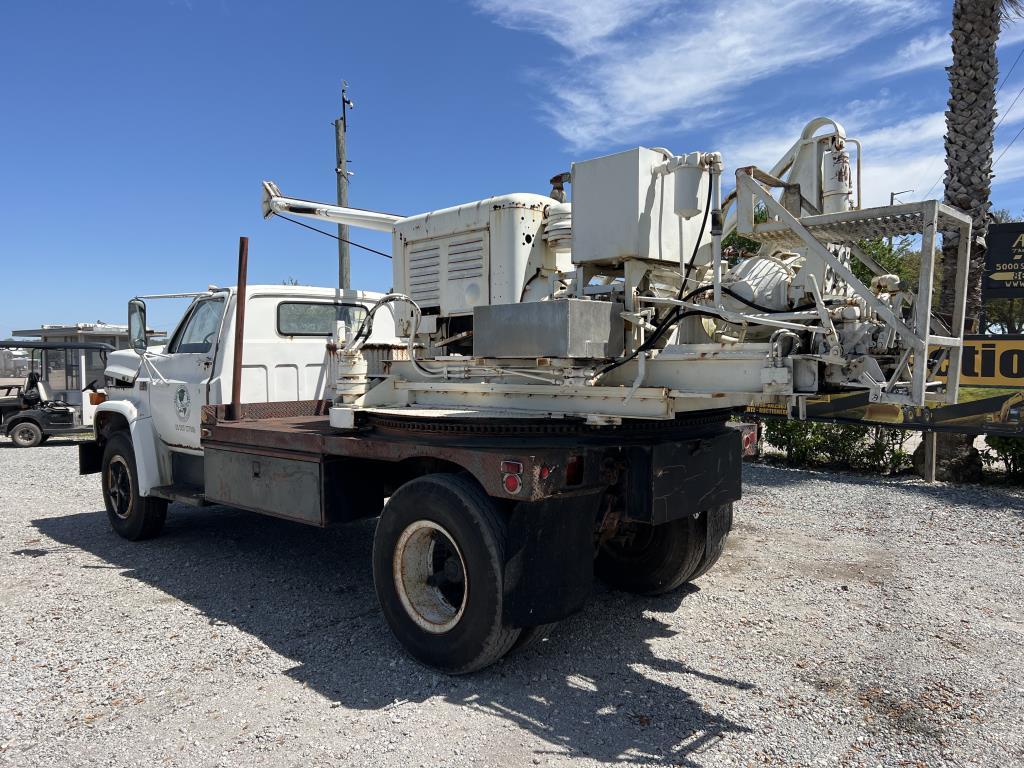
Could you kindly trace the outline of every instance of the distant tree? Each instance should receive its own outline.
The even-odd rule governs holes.
[[[756,254],[760,247],[760,242],[744,237],[733,230],[722,241],[723,253],[727,253],[726,260],[733,264],[739,260]],[[754,220],[759,223],[767,221],[768,217],[767,208],[762,204],[758,203],[754,212]]]
[[[891,243],[883,238],[859,241],[859,247],[889,273],[897,275],[915,290],[920,264],[920,250],[913,250],[913,238],[901,238]],[[856,259],[852,259],[852,269],[857,277],[866,284],[870,284],[873,273]]]

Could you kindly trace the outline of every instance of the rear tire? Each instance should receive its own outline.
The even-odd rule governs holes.
[[[121,536],[129,540],[136,541],[154,537],[160,533],[165,523],[168,502],[162,499],[140,496],[137,471],[133,447],[129,435],[124,432],[116,432],[108,439],[104,450],[101,475],[104,500],[111,526]]]
[[[687,517],[657,526],[634,524],[626,526],[622,532],[602,546],[595,562],[595,573],[604,581],[614,588],[646,595],[656,595],[671,591],[706,574],[721,556],[732,521],[732,504],[726,504],[695,517]]]
[[[710,542],[706,547],[700,563],[694,573],[688,577],[686,581],[694,581],[707,573],[717,562],[723,553],[733,520],[733,503],[729,503],[705,512],[702,516]]]
[[[549,637],[554,628],[557,626],[558,622],[554,622],[546,624],[524,628],[506,655],[510,656],[537,646]]]
[[[16,423],[9,431],[9,435],[14,444],[19,447],[26,448],[37,447],[43,440],[43,434],[41,428],[33,422],[27,421]]]
[[[426,665],[451,674],[466,674],[490,665],[507,653],[520,635],[520,629],[507,626],[503,620],[503,572],[506,537],[506,522],[493,502],[471,476],[436,474],[417,478],[400,487],[388,500],[378,523],[373,544],[373,572],[376,592],[385,618],[396,638],[414,658]]]

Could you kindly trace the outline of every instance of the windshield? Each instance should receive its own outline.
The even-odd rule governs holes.
[[[224,310],[225,299],[222,295],[197,301],[194,305],[183,325],[176,334],[168,350],[169,353],[205,353],[209,352],[219,329]]]

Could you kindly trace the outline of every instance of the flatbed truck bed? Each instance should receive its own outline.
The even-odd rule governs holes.
[[[243,404],[238,418],[229,418],[230,405],[203,406],[201,426],[202,455],[179,459],[176,485],[151,488],[149,501],[221,504],[321,527],[380,516],[374,554],[375,582],[383,610],[400,641],[421,661],[450,672],[472,671],[546,633],[554,623],[580,609],[590,594],[595,573],[612,585],[642,593],[660,593],[703,574],[718,558],[732,522],[732,504],[740,495],[741,435],[726,426],[726,411],[705,412],[666,422],[646,421],[599,427],[570,419],[447,417],[395,410],[363,414],[355,430],[344,432],[330,426],[324,401]],[[455,575],[449,558],[422,577],[429,585],[449,577],[438,596],[415,608],[415,586],[403,591],[403,579],[423,561],[436,562],[445,546],[459,555]],[[90,442],[80,448],[83,472],[110,470],[121,442],[109,435],[105,445]],[[461,601],[458,611],[479,613],[465,648],[451,645],[443,628],[453,605]],[[394,553],[412,545],[402,538],[425,519],[438,536],[403,558]],[[479,605],[469,600],[473,578],[485,584]]]

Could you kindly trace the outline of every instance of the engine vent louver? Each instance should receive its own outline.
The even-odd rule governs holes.
[[[448,243],[447,274],[447,280],[462,280],[482,277],[484,269],[484,245],[482,237]]]
[[[411,249],[409,253],[408,264],[409,290],[410,297],[422,306],[437,306],[440,299],[440,268],[441,254],[439,244],[421,246]]]
[[[446,236],[408,242],[405,247],[404,290],[422,308],[438,308],[443,313],[468,313],[478,304],[488,302],[490,298],[489,281],[489,233],[485,230],[472,230]]]

